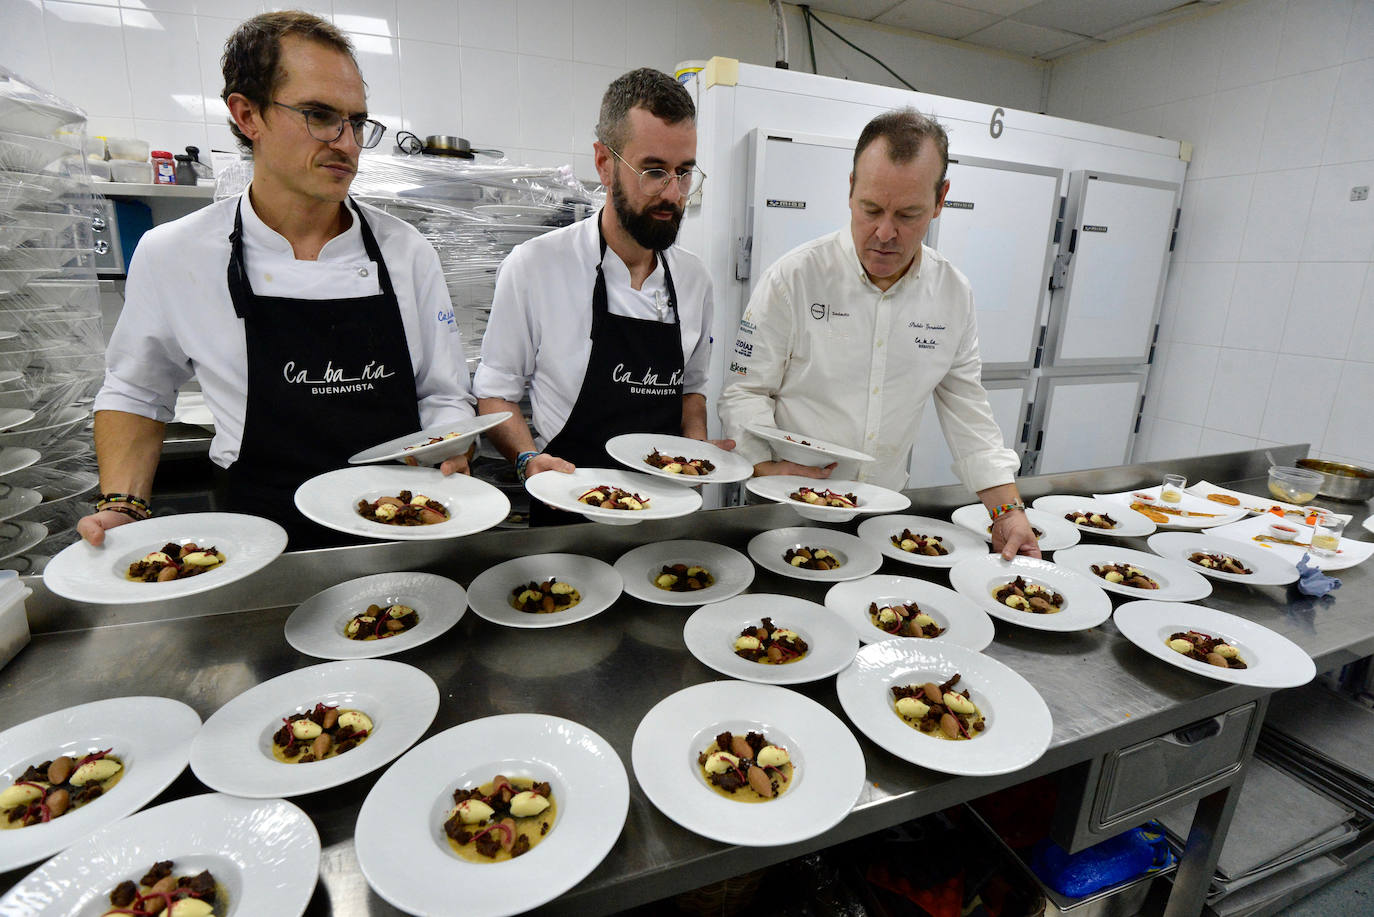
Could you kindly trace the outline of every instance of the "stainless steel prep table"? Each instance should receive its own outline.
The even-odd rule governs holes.
[[[512,556],[571,549],[611,562],[631,546],[669,538],[701,538],[739,548],[760,531],[799,522],[787,506],[735,507],[631,527],[590,525],[526,532],[489,532],[455,541],[390,543],[285,555],[255,576],[199,597],[145,606],[106,607],[74,605],[47,593],[36,578],[29,606],[34,642],[0,673],[0,729],[70,705],[115,695],[156,694],[184,700],[206,719],[232,697],[266,679],[319,661],[290,649],[282,625],[295,605],[325,586],[370,573],[419,568],[469,583],[480,571]],[[1054,741],[1042,759],[1022,772],[995,778],[956,778],[913,767],[858,736],[866,757],[868,782],[852,813],[838,827],[806,843],[780,848],[729,848],[687,831],[660,815],[631,779],[631,803],[625,828],[613,850],[586,880],[538,913],[589,915],[611,913],[853,838],[1048,773],[1085,765],[1119,749],[1256,701],[1261,717],[1266,692],[1202,679],[1149,657],[1120,636],[1110,621],[1091,631],[1057,635],[997,624],[997,639],[986,651],[1035,683],[1054,714]],[[608,738],[628,766],[632,736],[641,718],[658,700],[684,687],[721,677],[686,652],[680,630],[690,610],[666,608],[623,597],[611,610],[583,623],[547,630],[507,630],[468,613],[452,631],[431,643],[393,657],[426,670],[440,686],[441,708],[429,735],[476,717],[513,712],[542,712],[576,719]],[[1347,586],[1333,598],[1316,602],[1277,587],[1244,587],[1221,583],[1203,604],[1242,615],[1295,640],[1326,670],[1374,653],[1374,618],[1362,591],[1374,578],[1359,567],[1339,574]],[[351,832],[374,775],[343,787],[294,799],[313,817],[325,846],[319,886],[307,914],[390,915],[399,913],[368,889],[354,855]],[[1044,494],[1123,490],[1156,482],[1165,469],[1265,494],[1263,455],[1248,453],[1022,479],[1026,501]],[[1197,914],[1230,816],[1251,738],[1238,771],[1204,796],[1167,911],[1170,917]],[[914,491],[912,511],[940,516],[970,500],[961,486]],[[759,570],[750,592],[784,592],[821,602],[826,585],[792,580]],[[841,715],[832,678],[798,689]],[[948,583],[945,572],[884,561],[886,570]],[[204,791],[188,771],[158,801]],[[1277,450],[1281,462],[1306,453],[1300,446]],[[10,886],[25,873],[0,874],[0,889]],[[1356,506],[1352,535],[1368,507]]]

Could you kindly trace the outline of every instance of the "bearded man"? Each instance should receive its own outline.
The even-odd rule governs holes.
[[[594,146],[596,169],[611,198],[598,216],[535,238],[514,249],[499,269],[493,304],[473,385],[480,415],[510,410],[512,417],[486,435],[515,466],[519,478],[546,472],[572,472],[577,465],[614,466],[604,447],[609,437],[630,432],[680,435],[701,440],[707,438],[706,399],[712,313],[711,284],[700,259],[674,246],[686,201],[705,178],[696,165],[695,107],[686,90],[665,73],[643,67],[617,78],[604,93]],[[531,510],[531,525],[561,524],[584,519],[536,503]],[[517,404],[528,386],[534,430],[523,421]]]

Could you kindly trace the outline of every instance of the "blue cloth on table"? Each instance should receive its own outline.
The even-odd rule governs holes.
[[[1297,587],[1299,591],[1305,595],[1316,597],[1321,597],[1343,585],[1339,579],[1326,575],[1316,566],[1309,563],[1310,556],[1305,552],[1297,565],[1299,576]]]

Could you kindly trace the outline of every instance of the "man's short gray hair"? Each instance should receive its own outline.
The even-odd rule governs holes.
[[[596,132],[598,141],[620,152],[628,139],[627,117],[630,110],[637,107],[646,109],[649,113],[671,125],[687,120],[695,120],[695,107],[690,96],[684,87],[669,75],[651,68],[639,68],[620,76],[610,84],[603,96]]]
[[[944,128],[934,119],[921,114],[913,108],[907,107],[884,113],[872,119],[862,131],[854,151],[854,166],[855,170],[860,156],[868,146],[880,138],[887,140],[887,152],[889,160],[895,164],[905,164],[917,156],[924,141],[928,139],[935,143],[941,162],[941,172],[936,184],[936,192],[944,182],[948,164],[948,136]]]

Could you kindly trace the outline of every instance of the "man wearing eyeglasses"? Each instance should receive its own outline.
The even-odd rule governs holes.
[[[706,440],[705,394],[710,350],[711,288],[705,268],[695,256],[673,247],[687,200],[705,177],[696,166],[695,108],[686,90],[668,75],[645,67],[617,78],[604,93],[594,147],[596,169],[611,198],[598,216],[518,245],[501,266],[474,386],[480,414],[511,410],[513,417],[487,434],[514,465],[521,479],[540,473],[571,472],[577,466],[615,466],[603,447],[609,438],[627,432],[681,435]],[[535,503],[530,523],[540,525],[583,520]],[[535,432],[523,421],[516,404],[529,386]]]
[[[362,149],[377,145],[386,127],[368,118],[365,89],[349,40],[330,23],[297,10],[259,15],[243,23],[227,42],[223,57],[224,97],[239,144],[253,153],[253,180],[246,191],[146,233],[130,266],[124,307],[108,349],[106,382],[95,402],[95,435],[102,490],[96,513],[81,520],[79,530],[90,543],[101,544],[106,529],[149,515],[148,500],[177,389],[195,374],[216,424],[209,458],[227,471],[228,508],[271,518],[286,526],[293,549],[341,542],[338,537],[303,518],[294,508],[293,492],[305,479],[343,465],[358,450],[429,426],[471,417],[474,411],[462,349],[437,255],[420,234],[402,221],[347,198]],[[467,471],[466,457],[445,463],[444,472]]]

